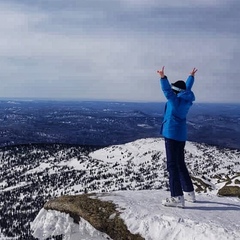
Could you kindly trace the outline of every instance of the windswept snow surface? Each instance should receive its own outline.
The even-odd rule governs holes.
[[[112,201],[116,204],[129,230],[133,233],[140,233],[142,237],[148,240],[227,240],[236,240],[240,239],[240,201],[238,198],[218,197],[214,195],[204,194],[197,194],[197,203],[192,203],[186,202],[185,209],[165,207],[161,205],[161,200],[169,196],[169,192],[162,190],[143,190],[141,191],[121,191],[104,194],[98,194],[98,197],[103,200]],[[72,219],[65,214],[54,211],[41,210],[32,224],[32,229],[36,238],[43,239],[57,233],[66,235],[64,239],[71,240],[78,240],[86,239],[90,240],[97,239],[95,240],[111,239],[95,230],[90,224],[81,219],[80,225],[74,224]]]
[[[213,240],[240,239],[240,200],[236,198],[222,198],[212,195],[201,194],[197,195],[197,203],[192,203],[186,202],[186,209],[165,207],[161,205],[161,200],[169,196],[169,192],[161,190],[148,191],[125,191],[113,193],[109,196],[101,197],[105,200],[110,200],[117,204],[122,209],[124,209],[121,216],[125,221],[129,229],[133,233],[140,233],[146,240],[194,240]]]
[[[128,162],[128,161],[132,161],[134,164],[138,164],[143,163],[149,160],[149,154],[151,153],[152,154],[160,152],[158,151],[164,152],[165,150],[164,139],[160,138],[150,138],[146,139],[140,139],[135,141],[120,145],[115,145],[97,150],[89,154],[91,157],[106,162],[116,163],[116,162],[124,164]]]
[[[74,223],[72,218],[67,214],[56,211],[50,210],[41,209],[41,210],[31,225],[31,228],[34,234],[32,234],[35,238],[42,239],[50,238],[52,236],[63,235],[63,240],[105,240],[111,238],[107,238],[107,235],[98,231],[94,228],[88,222],[83,219],[78,224]]]

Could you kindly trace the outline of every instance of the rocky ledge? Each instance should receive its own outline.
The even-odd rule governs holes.
[[[120,217],[120,213],[116,205],[111,202],[103,201],[98,199],[96,195],[92,194],[84,194],[80,195],[76,195],[72,196],[68,195],[63,196],[50,200],[44,205],[44,209],[49,210],[54,210],[66,213],[70,215],[74,220],[75,224],[80,222],[82,218],[89,222],[94,228],[100,231],[105,233],[113,239],[124,240],[141,240],[145,239],[138,234],[132,234],[127,228],[124,222]]]

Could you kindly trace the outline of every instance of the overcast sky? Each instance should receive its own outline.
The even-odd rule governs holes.
[[[194,66],[198,69],[193,89],[197,102],[240,102],[240,42],[240,4],[239,0],[171,0],[72,0],[0,0],[0,97],[41,98],[68,98],[134,101],[161,101],[165,100],[160,89],[159,78],[156,71],[164,65],[166,74],[172,83],[180,79],[185,80]]]

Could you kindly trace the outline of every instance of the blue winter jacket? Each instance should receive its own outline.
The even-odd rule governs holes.
[[[195,99],[195,97],[191,89],[193,85],[194,81],[194,76],[189,76],[186,82],[186,90],[181,92],[177,94],[174,93],[168,80],[166,76],[160,80],[162,89],[163,92],[168,101],[167,101],[165,109],[164,117],[161,129],[161,134],[166,138],[167,138],[179,141],[187,141],[187,130],[186,117],[189,110],[192,104]]]

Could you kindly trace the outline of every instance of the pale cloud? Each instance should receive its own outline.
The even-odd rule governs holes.
[[[199,7],[203,6],[204,7],[211,6],[215,6],[221,4],[225,4],[229,3],[228,1],[224,0],[187,0],[177,1],[159,0],[119,0],[120,3],[125,4],[125,6],[132,6],[130,7],[139,6],[148,8],[159,7],[180,7],[178,8],[187,7]]]
[[[186,78],[192,67],[199,67],[194,88],[198,101],[239,101],[237,86],[239,90],[238,72],[239,48],[239,32],[236,28],[236,22],[239,18],[232,4],[227,5],[225,1],[194,1],[198,9],[189,6],[191,1],[176,2],[170,6],[168,1],[127,1],[123,0],[98,2],[92,1],[88,3],[79,1],[44,1],[38,4],[28,0],[22,3],[11,1],[7,4],[0,4],[0,57],[2,86],[0,92],[1,97],[39,97],[72,98],[107,99],[126,100],[159,101],[164,100],[160,90],[158,76],[155,71],[164,64],[170,81]],[[226,6],[231,7],[232,11],[225,10]],[[223,18],[215,18],[221,15]]]

